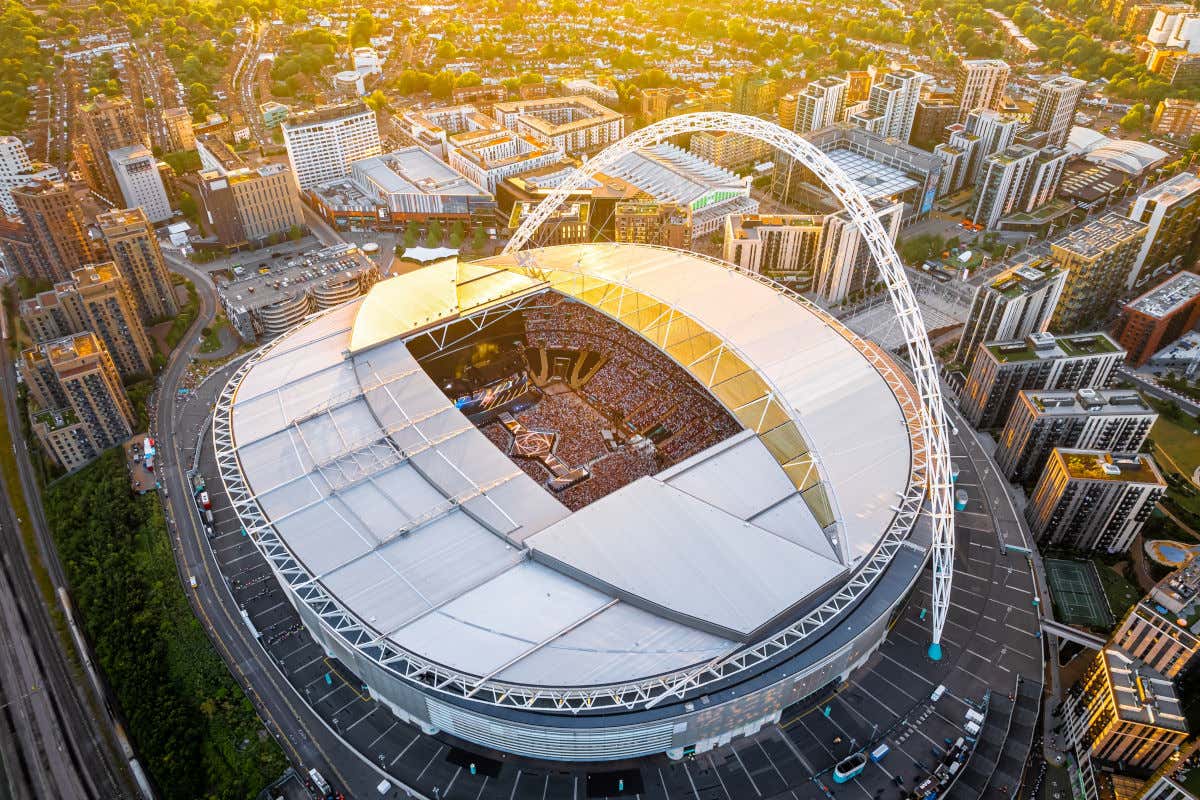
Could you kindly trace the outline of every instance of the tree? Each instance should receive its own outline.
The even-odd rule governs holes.
[[[144,99],[144,107],[149,110],[155,109],[156,104],[153,98],[147,95]]]
[[[435,219],[429,225],[425,242],[425,246],[429,248],[436,248],[442,246],[443,236],[443,230],[439,221]]]
[[[364,99],[365,104],[374,111],[379,112],[388,108],[389,104],[386,96],[381,90],[377,89]]]
[[[443,70],[433,77],[429,87],[430,93],[435,97],[441,99],[449,98],[455,86],[455,77],[454,73],[447,70]]]
[[[456,87],[469,87],[481,85],[482,81],[481,77],[476,73],[472,71],[467,71],[459,75],[456,81]]]
[[[403,240],[405,249],[415,247],[420,235],[420,230],[415,220],[410,220],[406,226]]]
[[[451,226],[450,237],[450,246],[454,248],[460,248],[465,237],[465,232],[463,224],[460,220],[455,220]]]
[[[486,234],[483,226],[480,222],[474,228],[472,236],[471,249],[477,252],[481,252],[485,246],[486,240]]]
[[[303,229],[298,225],[292,225],[289,229],[287,235],[290,241],[297,241],[303,237],[304,233]]]
[[[198,207],[196,201],[190,193],[186,192],[181,192],[179,196],[179,210],[189,221],[196,222],[198,219]]]
[[[1120,127],[1126,131],[1136,131],[1144,128],[1147,123],[1148,111],[1145,104],[1139,103],[1131,107],[1127,113],[1122,117],[1119,123]]]

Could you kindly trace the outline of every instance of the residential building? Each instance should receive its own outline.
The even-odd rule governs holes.
[[[562,160],[563,155],[561,151],[530,136],[518,134],[510,130],[503,129],[492,131],[484,131],[467,139],[461,140],[450,150],[448,158],[450,166],[473,183],[494,194],[499,183],[510,176],[549,166]]]
[[[1200,133],[1200,101],[1177,98],[1167,98],[1159,102],[1150,129],[1152,133],[1158,136],[1168,136],[1181,139],[1187,139]]]
[[[625,116],[601,104],[587,96],[570,96],[496,103],[493,107],[493,117],[507,128],[519,134],[531,137],[566,154],[584,154],[594,152],[623,138],[625,130]]]
[[[1031,118],[1031,127],[1035,130],[1046,132],[1048,146],[1065,147],[1086,82],[1069,76],[1062,75],[1039,84],[1034,108]]]
[[[15,136],[0,136],[0,215],[13,217],[19,213],[11,194],[13,188],[33,182],[42,181],[58,182],[61,176],[57,168],[46,164],[32,162],[21,140]]]
[[[858,103],[868,99],[874,79],[872,72],[868,70],[852,70],[845,73],[848,85],[846,101],[847,105]]]
[[[112,360],[100,339],[92,333],[84,332],[37,345],[22,352],[18,367],[27,386],[35,409],[32,413],[34,433],[54,460],[68,470],[74,470],[96,457],[105,449],[121,444],[132,435],[133,413]]]
[[[196,138],[194,132],[190,113],[186,107],[176,107],[163,110],[162,117],[167,136],[167,147],[172,151],[191,150],[195,149]]]
[[[534,234],[533,241],[538,246],[547,246],[585,243],[591,241],[592,229],[589,217],[591,208],[588,203],[567,201],[558,206],[547,220],[541,223]],[[514,203],[506,225],[508,231],[515,231],[535,208],[537,204],[524,201]]]
[[[1179,265],[1180,261],[1196,248],[1197,235],[1200,231],[1200,178],[1190,172],[1183,172],[1136,195],[1129,217],[1148,226],[1148,230],[1125,283],[1127,289],[1142,286],[1163,272]]]
[[[1197,800],[1197,793],[1200,789],[1196,789],[1194,782],[1191,787],[1185,785],[1179,777],[1173,774],[1156,775],[1147,783],[1137,800]],[[1193,774],[1197,771],[1193,766],[1190,770],[1185,770],[1185,774]]]
[[[219,241],[226,247],[259,246],[306,227],[296,183],[286,164],[270,163],[251,168],[224,142],[206,134],[197,140],[196,148],[201,158],[202,167],[198,177],[200,201],[208,222]]]
[[[456,87],[452,92],[451,99],[454,104],[471,104],[485,112],[489,111],[493,103],[505,101],[507,94],[507,90],[502,84],[482,84],[477,86],[463,87]]]
[[[1045,332],[1066,280],[1066,273],[1046,258],[1028,254],[1003,270],[992,279],[980,284],[976,289],[954,359],[965,370],[969,370],[980,345],[988,341],[1025,339],[1030,333]]]
[[[965,121],[948,127],[947,146],[962,153],[962,158],[950,179],[950,191],[957,191],[965,186],[976,183],[985,159],[994,154],[1005,150],[1014,144],[1017,124],[1014,119],[1007,118],[994,111],[983,109],[977,109],[966,114]]]
[[[1024,340],[994,341],[980,344],[959,400],[963,414],[974,427],[981,429],[998,429],[1007,419],[1021,390],[1076,390],[1084,388],[1106,388],[1126,353],[1106,334],[1101,332],[1059,336],[1041,332],[1029,334]]]
[[[613,241],[624,243],[652,244],[682,249],[687,248],[692,240],[690,225],[690,216],[686,207],[650,200],[629,200],[615,203],[613,217]]]
[[[754,214],[729,216],[725,219],[723,258],[745,269],[770,276],[787,284],[798,291],[815,293],[831,304],[842,303],[850,293],[863,290],[877,279],[877,274],[869,249],[845,211],[826,214],[773,215]],[[879,220],[894,241],[899,230],[902,208],[900,203],[879,203],[876,207]]]
[[[270,129],[279,126],[287,119],[291,109],[286,105],[273,100],[260,104],[259,109],[261,121],[265,128]]]
[[[777,83],[765,74],[744,72],[734,73],[731,83],[731,97],[730,110],[736,113],[757,116],[769,114],[775,106],[777,95]]]
[[[1109,213],[1075,229],[1050,243],[1052,259],[1069,274],[1061,298],[1050,327],[1057,331],[1071,332],[1102,323],[1125,286],[1149,226],[1115,213]]]
[[[1173,681],[1191,667],[1200,655],[1200,636],[1192,632],[1186,624],[1180,624],[1181,615],[1155,602],[1152,596],[1137,603],[1127,612],[1110,638],[1109,644],[1122,650]],[[1161,581],[1159,586],[1177,580],[1177,571]]]
[[[689,145],[689,151],[704,160],[731,171],[746,169],[760,163],[772,160],[774,149],[771,145],[754,137],[729,131],[698,132],[692,135]]]
[[[142,116],[126,96],[110,97],[100,94],[77,109],[76,126],[72,141],[74,155],[84,179],[92,190],[114,203],[121,203],[121,194],[109,155],[110,152],[134,145],[150,146],[149,138],[142,124]]]
[[[152,373],[154,352],[127,284],[111,261],[87,266],[73,271],[69,280],[56,283],[53,288],[21,301],[19,305],[19,315],[35,342],[43,342],[90,331],[100,338],[122,377],[148,376]]]
[[[484,114],[471,105],[458,105],[424,110],[408,109],[393,119],[393,126],[398,127],[418,144],[440,159],[448,161],[451,154],[457,147],[470,145],[475,139],[507,129],[492,117]]]
[[[583,203],[590,207],[587,215],[591,232],[590,241],[616,241],[616,210],[619,204],[629,201],[648,201],[653,210],[641,208],[631,215],[630,224],[638,225],[633,220],[641,220],[641,224],[648,224],[651,217],[657,217],[664,208],[650,199],[641,189],[618,177],[605,173],[596,173],[577,190],[569,194],[564,201]],[[495,193],[495,205],[497,220],[511,220],[513,208],[519,203],[537,204],[550,195],[578,166],[577,162],[567,161],[509,176],[498,184]],[[670,212],[676,211],[672,205]]]
[[[1061,547],[1075,550],[1114,553],[1126,551],[1168,486],[1152,458],[1145,454],[1115,454],[1110,451],[1054,448],[1048,456],[1042,473],[1031,495],[1025,513],[1032,534],[1042,547]]]
[[[10,275],[22,275],[36,279],[44,277],[43,260],[33,232],[22,221],[0,215],[0,258]]]
[[[219,287],[219,297],[226,315],[233,327],[245,341],[274,337],[289,330],[313,313],[340,305],[363,294],[380,279],[378,267],[353,244],[343,243],[324,248],[308,255],[291,259],[271,270],[269,274],[247,274]]]
[[[1037,151],[1022,145],[1012,145],[984,159],[977,183],[976,200],[972,215],[972,221],[989,229],[996,229],[1001,218],[1019,210],[1020,202],[1025,185],[1034,167]]]
[[[955,72],[955,85],[959,111],[959,120],[965,118],[966,114],[977,109],[999,110],[1011,72],[1009,65],[1001,59],[968,59],[960,62]]]
[[[947,134],[947,127],[955,123],[959,115],[959,106],[953,97],[933,95],[925,95],[918,101],[909,143],[931,149],[934,145],[945,142]]]
[[[350,103],[327,106],[295,116],[280,124],[292,172],[301,190],[307,190],[321,182],[346,177],[354,161],[381,153],[381,142],[375,112],[359,100]]]
[[[172,317],[179,311],[174,289],[152,226],[141,209],[115,209],[98,215],[96,221],[112,260],[129,287],[143,321],[159,320]]]
[[[1135,367],[1141,367],[1156,353],[1187,332],[1193,330],[1200,321],[1200,276],[1190,272],[1180,272],[1138,297],[1124,304],[1115,329],[1116,338],[1126,350],[1128,363]]]
[[[688,95],[687,90],[679,87],[653,87],[641,90],[640,101],[640,116],[647,123],[659,121],[669,116],[672,108],[685,100]]]
[[[888,74],[871,86],[866,109],[849,115],[847,120],[857,126],[887,138],[893,138],[908,143],[922,87],[930,79],[927,75],[907,69],[886,73]]]
[[[585,79],[571,79],[563,82],[563,88],[567,95],[581,95],[589,97],[598,102],[615,108],[619,101],[619,95],[616,89],[608,85],[601,85],[591,80]]]
[[[109,155],[114,175],[126,208],[142,208],[152,223],[162,222],[172,217],[172,211],[163,181],[158,168],[158,161],[146,146],[139,144],[110,151]]]
[[[21,220],[28,232],[36,254],[37,273],[27,277],[55,281],[66,279],[71,270],[93,261],[92,247],[87,235],[82,207],[68,185],[62,182],[39,181],[34,183],[14,188],[11,194]]]
[[[722,229],[725,217],[732,214],[757,212],[759,203],[750,197],[750,178],[741,178],[674,145],[665,143],[624,154],[607,169],[608,173],[637,187],[648,196],[661,203],[684,207],[689,218],[689,228],[693,237],[705,236]]]
[[[1085,761],[1102,762],[1128,770],[1153,770],[1165,762],[1189,736],[1177,686],[1168,678],[1117,647],[1107,647],[1096,656],[1082,679],[1069,691],[1063,706],[1063,717],[1067,738]]]
[[[1072,391],[1020,391],[999,437],[995,458],[1000,471],[1009,480],[1030,488],[1042,473],[1051,451],[1055,448],[1097,450],[1109,452],[1140,452],[1158,415],[1137,392],[1125,390],[1084,389]]]
[[[784,125],[797,133],[805,133],[820,129],[841,121],[846,104],[848,82],[845,78],[826,77],[810,82],[803,91],[795,95],[795,109],[792,118]]]
[[[422,147],[414,146],[353,162],[349,178],[320,183],[309,192],[319,213],[333,224],[340,226],[359,224],[371,227],[401,224],[411,219],[468,219],[472,217],[486,217],[490,222],[497,207],[492,195]]]

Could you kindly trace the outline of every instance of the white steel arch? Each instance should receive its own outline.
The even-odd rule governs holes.
[[[868,245],[889,295],[904,338],[919,397],[924,448],[926,485],[933,528],[932,631],[929,653],[934,660],[941,658],[941,638],[948,610],[953,574],[954,538],[954,505],[946,420],[937,368],[919,308],[899,256],[866,197],[827,155],[797,134],[763,119],[726,112],[701,112],[671,117],[639,130],[610,145],[569,176],[528,214],[503,251],[516,254],[572,193],[579,190],[594,175],[611,167],[617,160],[638,149],[655,145],[673,136],[701,132],[730,132],[750,136],[782,151],[814,173],[842,203]],[[525,267],[536,270],[536,263],[525,263]]]

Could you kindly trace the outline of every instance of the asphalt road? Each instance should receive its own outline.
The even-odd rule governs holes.
[[[880,650],[846,682],[786,711],[780,725],[693,760],[674,763],[662,757],[603,767],[634,769],[644,783],[641,797],[730,800],[751,797],[827,798],[823,786],[833,765],[852,750],[886,740],[897,756],[836,790],[839,797],[873,798],[898,775],[910,781],[948,738],[959,736],[965,709],[979,706],[988,693],[1011,694],[1018,675],[1040,684],[1043,670],[1032,568],[1026,555],[1006,551],[1004,544],[1026,545],[1020,521],[980,444],[964,425],[952,443],[961,486],[972,495],[966,511],[958,515],[955,589],[944,639],[946,658],[937,665],[927,660],[928,624],[920,615],[929,602],[929,576],[925,573]],[[582,798],[595,771],[586,765],[547,764],[490,752],[445,735],[425,736],[369,697],[354,672],[325,654],[308,636],[261,555],[245,536],[218,479],[210,436],[201,437],[200,472],[206,477],[214,513],[213,537],[208,537],[174,464],[170,495],[189,569],[200,577],[198,595],[221,638],[232,638],[231,649],[252,660],[238,663],[237,669],[262,681],[257,694],[294,744],[289,753],[305,767],[315,765],[350,797],[371,797],[381,776],[376,766],[428,798]],[[171,411],[185,468],[196,456],[197,434],[207,426],[213,400],[234,367],[212,378]],[[501,767],[495,776],[471,775],[461,765],[463,752]],[[938,683],[948,687],[936,704],[929,697]],[[259,635],[255,637],[240,617],[243,610]],[[1016,742],[1022,760],[1031,742]]]
[[[135,796],[122,756],[115,750],[110,718],[100,719],[92,710],[104,706],[85,679],[79,677],[70,663],[27,560],[8,486],[4,486],[5,501],[0,512],[0,549],[3,553],[3,570],[0,576],[0,690],[3,718],[0,722],[0,754],[15,797],[94,798],[119,798]],[[13,363],[5,341],[0,344],[0,385],[22,486],[32,517],[39,553],[55,588],[67,586],[40,504],[40,496],[20,426]]]

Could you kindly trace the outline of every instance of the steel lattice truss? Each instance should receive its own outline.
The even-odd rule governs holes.
[[[888,292],[903,336],[919,394],[925,461],[925,476],[933,525],[932,642],[939,645],[948,611],[953,572],[954,538],[954,515],[947,427],[937,367],[916,299],[894,246],[866,197],[827,155],[797,134],[760,118],[724,112],[704,112],[671,117],[632,133],[599,153],[566,179],[527,215],[505,248],[505,253],[518,253],[569,196],[584,186],[592,176],[610,169],[622,157],[641,148],[653,146],[673,136],[703,132],[728,132],[746,135],[777,148],[810,170],[835,194],[866,241]],[[536,258],[520,259],[524,267],[537,274]]]
[[[933,641],[939,641],[948,604],[953,552],[953,512],[946,426],[935,365],[916,302],[893,247],[865,199],[835,165],[803,139],[763,120],[730,114],[708,113],[677,117],[641,130],[602,152],[534,209],[508,247],[517,251],[569,192],[624,153],[680,133],[708,130],[733,131],[758,137],[800,159],[837,193],[860,226],[885,279],[905,335],[916,384],[911,384],[885,352],[794,292],[756,273],[743,273],[810,309],[863,353],[893,389],[906,418],[913,447],[912,473],[907,491],[897,497],[893,520],[874,550],[831,598],[786,628],[761,641],[703,664],[637,682],[579,687],[528,686],[499,681],[454,670],[402,649],[351,613],[292,554],[260,507],[241,469],[232,426],[233,405],[241,380],[287,336],[259,350],[241,366],[223,389],[215,407],[212,432],[218,468],[232,504],[246,532],[282,583],[320,620],[324,636],[338,637],[349,649],[400,678],[432,690],[493,705],[567,713],[607,709],[643,709],[691,695],[738,676],[795,647],[852,607],[883,573],[901,547],[916,547],[905,540],[924,513],[929,512],[934,528],[934,562]],[[390,447],[386,429],[375,440],[355,442],[348,452],[321,466],[337,484],[357,480],[363,466],[398,463],[412,455]],[[532,301],[529,295],[490,308],[487,314],[502,316]],[[295,423],[354,400],[350,396],[331,399]],[[439,326],[422,334],[445,346],[446,327]],[[535,257],[522,258],[523,269],[537,272]],[[379,387],[368,382],[363,391]]]

